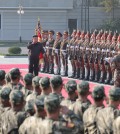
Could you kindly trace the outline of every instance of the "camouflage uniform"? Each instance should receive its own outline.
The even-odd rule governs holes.
[[[33,88],[33,92],[29,95],[27,96],[26,101],[33,100],[31,99],[35,100],[37,97],[37,96],[41,94],[41,90],[39,84],[39,82],[41,78],[38,76],[34,77],[32,80]]]
[[[79,118],[79,119],[83,121],[83,114],[86,110],[87,109],[88,109],[91,104],[91,102],[86,98],[85,102],[84,100],[82,100],[79,96],[75,103],[71,106],[71,110],[73,110],[73,111]],[[87,93],[89,95],[90,94],[89,87],[89,83],[85,81],[82,81],[79,85],[78,83],[77,90],[79,95],[82,96],[86,95]]]
[[[105,107],[103,105],[99,106],[95,105],[91,105],[84,113],[83,115],[84,129],[84,134],[94,134],[92,133],[97,134],[97,130],[98,132],[96,122],[97,121],[96,117],[98,112],[99,111]],[[96,86],[93,91],[92,94],[93,98],[97,100],[98,99],[103,100],[104,96],[105,96],[104,89],[102,86]]]
[[[119,77],[120,73],[120,54],[116,56],[115,56],[111,64],[111,68],[113,72],[114,70],[114,86],[119,87],[120,87],[120,75]]]
[[[113,122],[113,133],[115,134],[119,134],[120,132],[120,117],[116,117],[118,118]]]
[[[41,133],[47,134],[52,133],[68,134],[76,134],[80,133],[80,127],[77,126],[79,125],[74,123],[76,122],[68,122],[63,119],[59,117],[57,118],[59,119],[55,120],[52,118],[47,117],[42,123],[42,125],[40,125]],[[44,103],[45,101],[45,109],[51,113],[52,112],[54,113],[56,110],[60,108],[60,101],[58,95],[52,94],[50,94],[50,95],[46,97]]]
[[[69,108],[71,107],[71,104],[72,106],[75,102],[77,98],[76,89],[77,91],[77,85],[76,81],[72,80],[69,80],[66,84],[65,88],[68,94],[68,98],[64,99],[61,103],[61,105],[65,106]],[[74,98],[73,96],[74,94]],[[72,96],[72,97],[71,98],[71,96]]]
[[[99,133],[109,134],[113,134],[113,123],[115,119],[119,116],[120,116],[120,111],[114,106],[114,102],[118,102],[119,104],[120,98],[120,88],[115,88],[115,87],[109,90],[109,98],[112,102],[113,100],[113,104],[109,104],[109,106],[99,111],[96,117],[97,126],[99,131]]]
[[[29,73],[27,73],[24,77],[24,81],[25,85],[22,89],[23,95],[24,93],[25,98],[25,100],[27,96],[32,93],[33,88],[32,85],[33,74]],[[29,85],[29,90],[28,88]]]
[[[4,84],[5,86],[5,74],[6,74],[4,70],[0,70],[0,90]]]
[[[14,68],[12,69],[11,69],[9,73],[10,73],[10,76],[11,82],[6,85],[9,86],[12,90],[17,89],[21,90],[23,87],[23,85],[18,81],[17,83],[13,81],[17,79],[20,80],[21,76],[21,73],[19,69],[18,68]]]
[[[43,122],[43,120],[41,116],[38,116],[37,112],[34,116],[28,117],[20,127],[19,130],[19,134],[43,134],[41,132],[41,128],[40,128]],[[35,106],[36,106],[38,111],[40,112],[44,111],[44,100],[41,98],[37,99],[35,101]]]
[[[12,108],[3,113],[2,120],[3,125],[2,126],[2,134],[6,134],[11,133],[18,134],[18,130],[20,126],[23,122],[27,116],[27,115],[23,110],[22,112],[22,107],[17,111],[13,110],[15,109],[15,105],[16,106],[22,105],[23,106],[24,101],[24,97],[23,93],[19,90],[16,89],[16,90],[11,91],[10,96],[10,101],[13,106]]]

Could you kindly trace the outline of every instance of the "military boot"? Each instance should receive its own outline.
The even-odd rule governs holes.
[[[99,83],[104,83],[105,76],[105,72],[103,71],[101,71]]]
[[[109,84],[111,79],[111,72],[108,71],[107,74],[106,79],[104,83],[107,84]]]
[[[84,68],[82,66],[80,69],[80,78],[78,79],[83,80],[84,78]]]
[[[54,63],[51,63],[49,71],[49,74],[54,74]]]
[[[70,78],[74,78],[75,76],[76,71],[74,67],[74,70],[72,71],[72,75],[68,77]]]
[[[94,81],[94,70],[92,69],[90,69],[90,72],[89,81]]]

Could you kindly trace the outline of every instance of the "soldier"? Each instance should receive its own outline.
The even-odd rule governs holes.
[[[110,89],[109,92],[109,105],[105,108],[101,110],[99,110],[97,115],[96,117],[96,121],[99,132],[100,133],[104,134],[103,133],[113,134],[113,123],[115,119],[119,116],[120,116],[120,110],[119,112],[118,107],[120,103],[120,88],[119,88],[114,87]]]
[[[114,121],[113,126],[113,133],[115,134],[119,134],[120,132],[120,117],[116,117],[118,118]]]
[[[75,78],[76,79],[80,78],[80,65],[79,58],[80,54],[79,56],[80,52],[79,53],[80,49],[80,35],[81,33],[78,29],[76,35],[75,48],[75,52],[74,59],[76,71],[74,79]]]
[[[119,66],[120,60],[120,55],[118,52],[118,55],[114,57],[111,64],[111,69],[113,73],[114,71],[114,86],[119,87],[120,87],[120,78],[119,73],[120,75],[120,68],[119,70],[120,64]],[[120,47],[119,45],[118,48]]]
[[[32,98],[32,100],[27,101],[25,105],[25,111],[27,112],[28,116],[33,116],[35,113],[34,104],[35,106],[35,102]]]
[[[35,75],[36,77],[38,75],[39,67],[39,59],[40,53],[44,54],[45,53],[44,50],[42,43],[38,42],[38,36],[36,35],[34,35],[32,41],[27,47],[28,48],[30,53],[29,56],[29,73],[31,73]]]
[[[40,79],[39,84],[40,84],[40,88],[41,88],[41,95],[40,96],[48,96],[51,93],[51,87],[50,87],[50,78],[47,77],[44,77]],[[40,97],[38,96],[38,97]]]
[[[11,69],[9,73],[10,73],[10,77],[11,81],[7,86],[8,86],[12,89],[11,90],[17,89],[21,90],[23,87],[23,86],[20,82],[21,77],[21,73],[19,69],[18,68],[14,68],[12,69]]]
[[[38,76],[34,77],[32,80],[33,90],[32,94],[31,94],[27,96],[26,101],[33,100],[31,99],[35,100],[37,97],[37,96],[41,94],[41,89],[39,83],[39,82],[41,78]]]
[[[48,39],[47,35],[46,35],[48,31],[44,30],[42,30],[41,35],[42,39],[41,42],[43,46],[45,53],[43,59],[44,57],[43,66],[41,66],[41,70],[39,71],[44,72],[45,72],[47,63],[46,50],[46,44],[48,40]]]
[[[22,89],[23,95],[24,93],[25,98],[25,100],[27,96],[32,93],[33,89],[32,83],[33,75],[34,74],[28,73],[24,76],[23,81],[24,79],[24,87]]]
[[[96,118],[97,112],[104,108],[103,102],[104,100],[105,95],[104,91],[104,87],[102,86],[96,86],[93,91],[92,93],[93,101],[94,99],[94,104],[89,107],[84,113],[83,115],[84,129],[84,134],[91,134],[95,133],[96,134],[98,130],[97,129],[96,120],[97,122]]]
[[[63,86],[63,81],[61,76],[54,76],[50,78],[50,84],[52,91],[52,93],[59,95],[61,102],[64,98],[61,93]]]
[[[57,67],[56,71],[57,72],[53,74],[60,75],[61,68],[60,59],[60,50],[61,40],[62,34],[59,32],[57,32],[56,35],[56,39],[53,46],[53,51],[54,61]]]
[[[66,83],[65,88],[68,94],[68,98],[64,99],[61,103],[62,106],[67,106],[65,107],[70,108],[72,104],[74,104],[77,98],[76,89],[77,91],[77,84],[75,80],[70,80]]]
[[[85,54],[84,59],[84,63],[85,75],[84,80],[89,80],[89,77],[90,69],[88,56],[89,55]]]
[[[10,94],[10,97],[11,109],[8,110],[3,113],[2,120],[3,125],[2,126],[2,134],[14,133],[15,134],[15,133],[18,134],[18,130],[20,126],[23,122],[27,116],[27,115],[23,110],[22,112],[24,105],[25,101],[24,100],[24,96],[22,92],[20,90],[16,89],[17,90],[12,90]]]
[[[87,98],[91,93],[89,90],[89,83],[85,81],[83,81],[77,85],[78,98],[74,104],[72,105],[71,110],[73,110],[74,113],[78,116],[81,121],[83,121],[83,113],[84,113],[87,108],[88,110],[88,108],[91,104],[91,103]]]
[[[63,36],[63,41],[61,42],[60,53],[61,58],[63,67],[63,75],[61,76],[68,76],[68,52],[67,51],[69,42],[68,39],[68,32],[66,31],[64,31]]]
[[[72,36],[72,40],[71,38],[70,42],[69,46],[70,44],[69,48],[70,58],[69,59],[71,63],[72,69],[72,75],[68,77],[70,78],[74,78],[76,73],[76,69],[74,57],[75,55],[75,48],[76,34],[76,30],[73,30],[73,32],[71,36]]]
[[[75,122],[70,122],[63,120],[65,119],[60,118],[60,106],[61,108],[60,103],[59,96],[55,94],[50,94],[50,95],[46,97],[44,103],[47,116],[47,117],[42,123],[42,125],[40,125],[41,133],[47,134],[51,133],[55,133],[70,134],[76,134],[80,133],[80,127],[78,125],[77,126]]]
[[[47,64],[47,70],[48,72],[46,73],[54,74],[54,59],[52,58],[54,58],[52,54],[52,53],[54,42],[55,41],[53,37],[54,35],[54,31],[52,30],[49,31],[49,36],[48,40],[46,44],[46,50],[47,56],[48,62],[47,60],[48,64],[47,62],[48,66]]]
[[[2,122],[2,114],[6,111],[8,110],[6,109],[10,109],[8,108],[12,105],[10,105],[10,101],[9,97],[11,90],[9,87],[4,87],[6,86],[2,87],[2,89],[0,91],[0,133],[3,133],[1,132]]]
[[[35,111],[35,115],[27,118],[20,127],[19,130],[19,134],[42,134],[41,129],[43,121],[44,118],[46,114],[45,113],[44,106],[44,102],[43,98],[38,98],[40,99],[36,99],[35,102],[35,106],[34,107]]]
[[[4,70],[0,70],[0,88],[1,90],[2,86],[4,86],[6,82],[5,81],[5,74],[6,74]]]

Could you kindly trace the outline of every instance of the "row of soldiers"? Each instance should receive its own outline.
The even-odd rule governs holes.
[[[94,31],[91,35],[89,32],[85,33],[84,31],[77,30],[73,30],[73,32],[70,37],[69,32],[65,31],[64,30],[63,34],[59,32],[56,33],[56,37],[54,40],[54,32],[53,30],[47,31],[42,30],[42,42],[44,46],[45,53],[44,62],[44,66],[41,70],[42,72],[60,75],[69,77],[71,78],[88,80],[113,85],[114,81],[113,80],[114,75],[114,71],[112,70],[110,60],[117,54],[118,50],[118,47],[120,43],[120,35],[116,32],[115,31],[113,35],[111,31],[105,31],[99,30],[101,31],[94,30]],[[72,75],[68,76],[68,61],[69,59],[72,67]],[[54,72],[54,66],[56,63],[56,72]],[[63,75],[61,72],[61,68],[63,65]]]
[[[120,88],[112,87],[109,91],[108,97],[106,97],[104,87],[100,85],[95,86],[92,92],[90,91],[89,82],[83,81],[77,84],[75,80],[69,80],[64,86],[63,82],[62,77],[57,75],[50,78],[46,77],[42,77],[37,76],[33,77],[33,74],[28,73],[23,77],[21,77],[20,69],[16,68],[12,69],[6,74],[4,70],[0,70],[0,89],[1,87],[0,94],[0,133],[3,134],[63,134],[119,134],[120,130],[120,112],[118,109],[120,102]],[[65,88],[68,98],[64,98],[62,95],[63,86]],[[90,103],[92,102],[88,99],[91,95],[93,99],[93,104]],[[105,108],[103,101],[104,101],[108,104]],[[20,78],[23,82],[23,86],[20,82]]]

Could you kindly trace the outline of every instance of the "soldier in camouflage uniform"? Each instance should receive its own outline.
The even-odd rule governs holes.
[[[3,113],[2,120],[3,125],[2,126],[2,134],[18,134],[18,130],[20,126],[23,122],[27,116],[27,115],[23,110],[24,105],[25,101],[24,100],[24,96],[22,92],[18,89],[14,90],[12,90],[10,94],[10,97],[11,109],[8,110]]]
[[[50,83],[52,91],[53,94],[57,94],[62,102],[63,98],[64,100],[64,98],[61,93],[63,86],[63,81],[61,76],[54,76],[50,78]]]
[[[1,132],[2,120],[2,115],[6,110],[7,112],[7,108],[8,110],[10,106],[10,101],[9,97],[11,90],[10,88],[4,86],[0,91],[0,133],[3,133]]]
[[[6,74],[4,70],[0,70],[0,90],[2,87],[3,86],[6,84],[5,79],[5,74]]]
[[[57,32],[56,35],[56,39],[53,46],[53,51],[54,61],[57,67],[56,68],[56,72],[54,72],[54,74],[59,75],[60,75],[61,68],[60,57],[60,50],[61,40],[62,34],[59,32]]]
[[[50,94],[50,95],[46,97],[44,102],[45,104],[45,109],[47,114],[47,118],[42,122],[42,125],[40,125],[41,133],[48,134],[53,133],[68,134],[76,134],[80,133],[80,126],[78,125],[74,122],[65,121],[65,120],[60,117],[60,106],[61,108],[60,103],[59,96],[55,94]],[[82,125],[81,127],[83,127]]]
[[[84,129],[84,134],[97,134],[97,130],[98,132],[96,123],[97,119],[96,118],[97,112],[104,108],[103,102],[104,100],[105,95],[104,91],[104,87],[102,86],[96,86],[93,91],[92,93],[93,101],[94,99],[94,104],[89,107],[84,113],[83,115]]]
[[[27,96],[32,93],[33,89],[32,83],[33,75],[34,74],[28,73],[24,76],[23,81],[24,79],[24,87],[22,89],[23,95],[24,93],[25,98],[25,100]]]
[[[46,52],[48,61],[47,62],[48,66],[47,64],[47,70],[48,72],[47,73],[53,74],[54,72],[54,58],[52,54],[52,53],[54,42],[55,41],[53,37],[54,33],[53,29],[52,31],[51,29],[49,32],[49,37],[47,42],[46,43]]]
[[[100,109],[96,117],[96,121],[98,129],[100,134],[113,134],[113,123],[115,119],[119,116],[120,116],[120,110],[119,112],[118,107],[120,103],[120,88],[116,87],[114,87],[110,89],[109,92],[109,105],[105,108],[101,110]]]
[[[20,126],[19,130],[19,134],[43,134],[41,131],[42,124],[43,122],[43,118],[44,120],[46,113],[45,115],[44,104],[44,98],[38,98],[40,99],[36,99],[35,102],[35,115],[27,118],[21,126]]]
[[[75,103],[71,106],[71,110],[73,110],[75,114],[79,117],[79,119],[83,121],[83,113],[84,113],[86,109],[89,109],[87,108],[91,105],[91,101],[90,103],[89,99],[87,99],[88,95],[90,95],[91,92],[89,90],[89,83],[85,81],[83,81],[77,85],[78,98]]]
[[[63,75],[61,76],[68,76],[68,45],[69,47],[68,43],[69,45],[68,36],[68,32],[66,31],[64,31],[63,36],[63,42],[62,40],[60,47],[61,45],[60,50],[60,54],[62,62],[63,68]]]
[[[33,90],[32,94],[31,94],[27,96],[26,101],[33,100],[31,99],[35,100],[37,97],[37,96],[41,94],[41,89],[39,83],[39,82],[41,78],[38,76],[34,77],[32,80]]]
[[[65,88],[68,94],[68,98],[64,99],[61,103],[61,105],[65,106],[69,108],[71,107],[71,104],[72,106],[75,102],[77,98],[76,89],[77,91],[77,84],[75,80],[70,80],[66,83]]]
[[[19,69],[18,68],[15,68],[11,69],[9,73],[10,73],[10,77],[11,81],[7,86],[11,88],[12,90],[17,89],[21,90],[23,87],[23,86],[20,82],[21,77],[21,73]]]
[[[118,118],[113,122],[113,133],[115,134],[119,134],[120,132],[120,117],[116,117]]]
[[[48,96],[51,93],[51,87],[50,87],[50,78],[47,77],[44,77],[40,79],[39,84],[40,84],[40,88],[41,88],[41,95],[40,96]],[[38,96],[38,97],[40,97]]]

